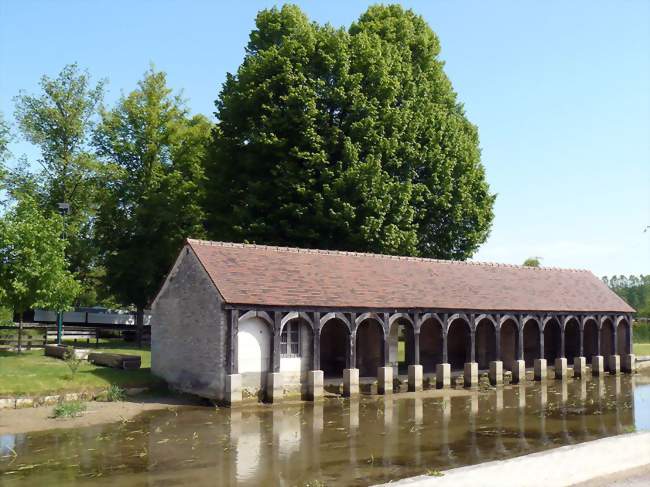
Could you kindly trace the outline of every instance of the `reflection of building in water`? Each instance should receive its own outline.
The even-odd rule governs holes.
[[[409,390],[421,390],[423,373],[437,373],[436,382],[447,388],[452,374],[466,369],[465,385],[476,386],[476,369],[491,369],[490,380],[496,385],[502,382],[502,370],[516,371],[517,377],[524,366],[535,367],[536,378],[545,378],[547,365],[572,366],[575,357],[600,359],[606,370],[618,371],[618,363],[631,369],[631,313],[635,311],[590,272],[461,262],[188,240],[152,306],[152,370],[176,388],[228,403],[260,398],[275,402],[286,393],[309,398],[321,397],[325,379],[344,384],[347,394],[357,393],[360,378],[377,377],[379,393],[392,393],[394,375],[408,373]]]

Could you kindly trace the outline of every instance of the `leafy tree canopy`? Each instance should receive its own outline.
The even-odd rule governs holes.
[[[201,186],[203,175],[202,165],[211,125],[204,116],[189,117],[185,103],[166,86],[166,75],[151,68],[133,91],[120,99],[113,110],[103,111],[94,138],[94,143],[98,154],[111,167],[110,176],[105,183],[107,190],[101,203],[96,224],[98,242],[103,250],[106,269],[105,279],[112,292],[125,304],[133,304],[141,312],[158,290],[164,275],[169,270],[185,236],[202,236],[204,215],[200,203],[202,199]]]
[[[490,193],[481,162],[477,129],[467,118],[439,59],[440,44],[436,35],[421,17],[396,5],[371,7],[347,30],[310,22],[297,6],[285,6],[259,12],[243,61],[236,74],[229,74],[216,103],[218,120],[207,165],[206,204],[210,236],[217,239],[460,259],[470,257],[487,238],[493,217],[494,195]]]
[[[54,214],[44,214],[30,195],[22,195],[0,220],[0,305],[21,313],[28,309],[36,307],[61,311],[68,310],[81,289],[68,269],[65,259],[65,242],[60,236],[63,228],[61,216]]]
[[[523,266],[534,267],[540,267],[541,265],[541,258],[539,257],[529,257],[523,262]]]
[[[650,317],[650,275],[633,275],[627,276],[621,275],[619,276],[615,275],[611,277],[604,276],[602,279],[605,283],[631,306],[637,310],[637,316]]]

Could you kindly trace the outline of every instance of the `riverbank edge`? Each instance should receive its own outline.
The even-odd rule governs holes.
[[[87,390],[76,392],[69,392],[54,394],[14,397],[4,397],[0,398],[0,410],[7,409],[21,409],[55,405],[61,402],[78,400],[85,401],[93,401],[99,399],[107,392],[108,388],[101,388],[99,389]],[[134,396],[149,391],[149,387],[138,387],[136,388],[125,388],[124,391],[127,396]]]
[[[445,471],[438,477],[424,475],[398,480],[380,486],[419,487],[441,487],[445,486],[464,487],[474,487],[478,485],[485,487],[537,487],[541,485],[561,487],[570,486],[644,466],[650,464],[650,432],[639,432],[610,437],[573,445],[565,446],[509,459],[489,462]]]

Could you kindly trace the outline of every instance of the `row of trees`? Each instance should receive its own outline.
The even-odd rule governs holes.
[[[71,64],[55,78],[42,77],[39,94],[20,93],[15,100],[16,132],[41,150],[39,161],[6,161],[7,124],[2,123],[2,184],[8,199],[3,219],[1,300],[18,311],[48,301],[15,296],[54,286],[52,280],[33,285],[18,274],[39,268],[38,274],[51,276],[81,304],[112,303],[133,306],[141,312],[155,294],[185,236],[226,240],[461,259],[471,256],[490,233],[494,196],[490,193],[481,162],[477,128],[468,121],[440,61],[438,38],[421,17],[398,6],[373,6],[346,30],[313,23],[295,5],[260,11],[243,61],[236,74],[229,74],[216,102],[216,124],[189,112],[184,101],[167,87],[165,74],[151,68],[134,89],[108,108],[103,104],[105,81],[93,82],[88,73]],[[62,233],[64,221],[56,209],[61,201],[71,205],[65,220],[65,245],[56,236]],[[39,237],[57,257],[45,259],[45,251],[28,245]],[[27,263],[23,254],[29,246],[43,259]],[[65,257],[60,274],[50,268]]]
[[[650,317],[650,275],[641,275],[637,276],[633,275],[627,276],[622,275],[618,276],[615,275],[611,277],[604,276],[603,281],[631,306],[637,310],[637,316]]]

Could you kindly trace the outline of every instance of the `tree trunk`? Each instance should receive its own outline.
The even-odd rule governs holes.
[[[138,305],[136,313],[136,329],[137,343],[139,348],[142,348],[143,329],[144,325],[144,306]]]

